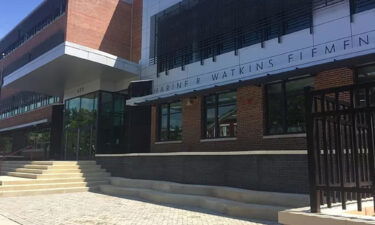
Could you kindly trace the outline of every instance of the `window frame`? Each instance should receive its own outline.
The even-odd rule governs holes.
[[[354,66],[353,73],[354,71],[354,76],[353,81],[354,79],[354,84],[357,84],[369,82],[369,80],[363,80],[361,81],[359,77],[360,71],[362,69],[368,67],[374,67],[375,69],[375,63],[371,63],[369,64],[363,65],[355,67]],[[374,81],[375,83],[375,78]]]
[[[178,100],[176,101],[165,103],[159,104],[157,107],[157,121],[158,119],[157,126],[157,141],[160,142],[180,141],[182,141],[183,121],[183,104],[182,100]],[[171,126],[170,128],[171,122],[170,124],[171,118],[171,105],[175,103],[180,103],[181,105],[181,138],[177,139],[171,139]],[[164,140],[162,140],[161,136],[162,130],[161,132],[162,126],[162,119],[163,115],[162,113],[162,109],[164,105],[167,105],[168,112],[167,113],[167,138]]]
[[[235,92],[236,98],[236,108],[238,111],[238,100],[237,96],[238,92],[237,89],[233,89],[229,90],[213,93],[203,96],[201,115],[202,120],[201,127],[201,139],[206,140],[218,139],[227,138],[234,138],[238,136],[236,135],[234,131],[233,134],[229,136],[221,136],[220,133],[220,125],[218,116],[219,108],[219,95],[228,93]],[[213,97],[211,96],[215,96],[215,136],[211,138],[207,136],[207,108],[206,99],[209,97]],[[238,124],[237,118],[238,119],[236,115],[236,120]]]
[[[267,136],[280,135],[293,135],[304,134],[307,132],[288,132],[288,108],[287,93],[287,89],[286,87],[288,82],[291,82],[309,78],[314,78],[314,75],[309,74],[307,75],[289,78],[287,79],[279,80],[265,84],[263,94],[264,92],[263,100],[264,98],[264,108],[263,106],[264,112],[263,111],[264,130],[263,135]],[[270,85],[274,85],[276,84],[281,84],[282,100],[282,109],[279,111],[282,111],[282,120],[283,118],[282,126],[283,132],[277,133],[270,133],[269,130],[270,126],[269,115],[270,111],[269,107],[268,88]]]

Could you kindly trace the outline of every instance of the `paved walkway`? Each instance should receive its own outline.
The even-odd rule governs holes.
[[[39,196],[0,198],[0,224],[3,225],[103,225],[253,225],[260,224],[275,225],[275,223],[271,223],[255,221],[248,221],[224,217],[218,215],[205,213],[205,211],[194,211],[186,209],[175,208],[170,206],[162,206],[135,200],[120,198],[94,193],[74,193],[70,194],[63,194]],[[10,218],[7,222],[6,218]]]

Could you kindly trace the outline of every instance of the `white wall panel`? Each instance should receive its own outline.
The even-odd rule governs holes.
[[[370,10],[354,15],[354,23],[350,22],[349,0],[314,11],[314,25],[312,35],[309,28],[286,35],[281,38],[281,43],[276,39],[266,41],[263,49],[260,43],[240,49],[237,56],[232,52],[217,56],[215,63],[211,58],[204,60],[204,66],[199,61],[185,66],[185,72],[180,68],[176,68],[169,71],[168,75],[162,72],[158,78],[156,74],[156,65],[149,66],[150,40],[150,22],[153,15],[181,1],[179,0],[145,0],[143,28],[142,67],[142,78],[154,79],[154,95],[145,98],[152,99],[191,91],[197,89],[209,88],[216,85],[220,85],[272,74],[293,70],[297,68],[307,67],[335,60],[342,59],[375,52],[375,31],[375,10]],[[217,74],[220,79],[214,79]]]

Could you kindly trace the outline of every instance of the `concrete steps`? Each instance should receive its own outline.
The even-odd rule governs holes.
[[[308,196],[304,195],[254,191],[234,188],[213,186],[193,185],[182,184],[170,182],[143,180],[139,180],[120,178],[110,178],[110,185],[100,185],[100,191],[106,194],[121,196],[128,196],[143,199],[157,203],[200,208],[223,214],[230,216],[255,219],[268,220],[277,221],[278,212],[291,208],[296,208],[308,205]]]
[[[45,179],[60,178],[71,177],[69,178],[84,177],[108,177],[110,176],[109,173],[105,172],[97,172],[88,174],[80,173],[54,173],[56,174],[49,173],[39,174],[23,172],[6,172],[6,175],[23,178],[36,179]]]
[[[37,195],[56,194],[69,193],[82,192],[86,192],[90,190],[90,188],[88,187],[76,187],[72,188],[62,188],[46,189],[26,190],[18,191],[20,190],[12,191],[1,191],[0,193],[0,197],[13,197],[28,196]]]
[[[97,190],[99,185],[104,185],[109,183],[110,174],[108,173],[93,161],[14,161],[6,161],[1,164],[1,174],[8,176],[7,179],[0,180],[0,196],[4,197],[8,197],[32,195],[45,194],[78,192],[93,190]],[[14,180],[10,178],[14,176]]]
[[[13,185],[0,186],[0,192],[3,191],[7,191],[26,190],[47,189],[62,188],[84,187],[93,187],[101,185],[108,184],[108,182],[104,181],[96,181],[92,182],[78,182],[58,183],[31,184]]]
[[[60,183],[67,183],[86,182],[96,182],[103,181],[108,184],[109,182],[108,178],[104,179],[104,180],[100,177],[84,178],[80,177],[82,178],[68,178],[48,179],[32,179],[16,180],[12,180],[0,181],[0,184],[4,186],[7,185],[26,185],[41,184]]]

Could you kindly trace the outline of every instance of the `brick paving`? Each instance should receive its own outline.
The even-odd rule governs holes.
[[[277,223],[257,221],[251,221],[225,217],[217,214],[213,214],[203,210],[174,208],[173,206],[165,206],[129,199],[87,192],[88,193],[75,193],[38,196],[18,197],[0,198],[0,218],[9,218],[9,224],[34,225],[263,225],[275,225]]]

